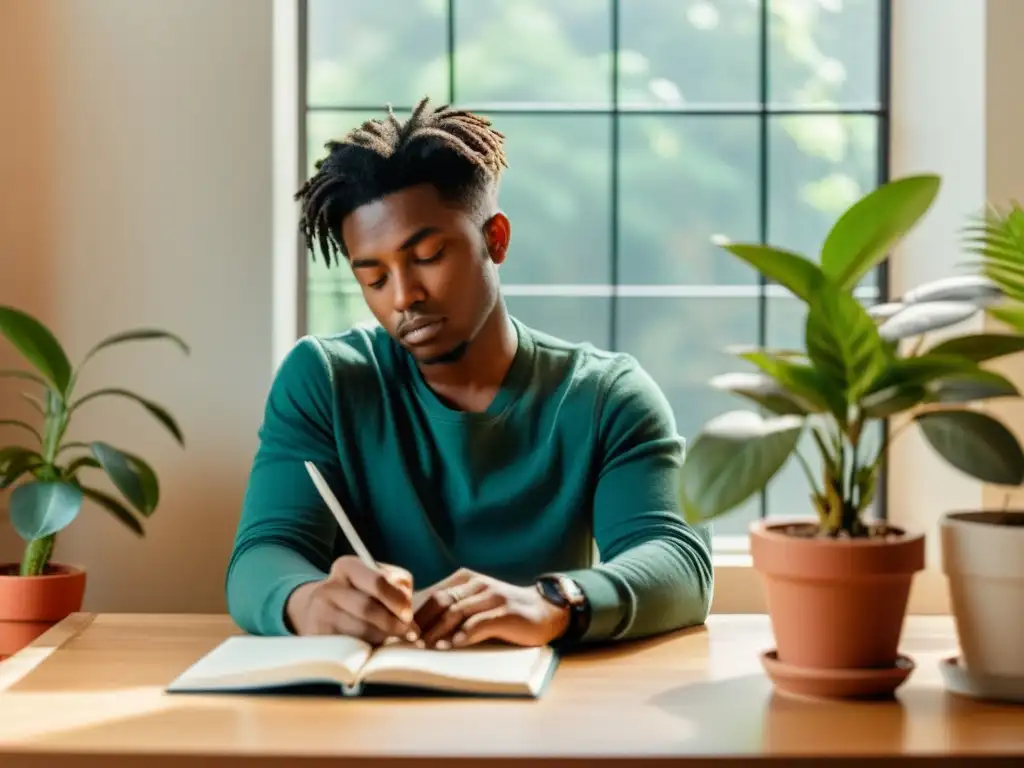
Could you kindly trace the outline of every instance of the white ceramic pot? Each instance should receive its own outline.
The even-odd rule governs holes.
[[[951,513],[944,517],[941,526],[941,542],[943,569],[948,580],[952,607],[961,650],[961,663],[965,670],[990,676],[1024,678],[1024,512],[975,511]]]

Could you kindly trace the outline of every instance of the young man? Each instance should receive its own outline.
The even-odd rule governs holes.
[[[301,339],[281,365],[270,391],[226,581],[230,613],[243,629],[258,634],[350,634],[378,644],[396,636],[440,648],[497,640],[520,645],[565,644],[637,637],[704,622],[711,602],[713,577],[708,536],[689,527],[677,513],[677,475],[685,451],[666,398],[633,358],[559,340],[511,319],[501,298],[498,271],[508,254],[512,226],[496,205],[496,190],[505,161],[502,136],[481,116],[445,107],[430,109],[425,99],[405,124],[390,114],[328,144],[328,154],[299,192],[306,245],[320,249],[329,265],[345,256],[380,327]],[[377,561],[389,564],[367,568],[352,551],[303,466],[307,459],[318,466]],[[595,540],[602,562],[591,563]]]

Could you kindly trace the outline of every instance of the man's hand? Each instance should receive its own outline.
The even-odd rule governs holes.
[[[406,570],[382,564],[377,570],[367,567],[355,556],[344,556],[335,561],[327,578],[301,586],[292,592],[286,604],[286,616],[294,631],[300,635],[340,634],[358,637],[377,646],[392,637],[415,641],[419,631],[413,622],[412,577]]]
[[[568,609],[555,606],[544,598],[534,586],[526,587],[515,586],[462,568],[451,576],[416,595],[415,623],[422,629],[422,639],[427,647],[446,648],[472,645],[490,639],[526,646],[545,645],[562,635],[568,627],[570,615]]]

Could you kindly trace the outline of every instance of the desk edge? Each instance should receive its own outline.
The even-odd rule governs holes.
[[[89,612],[74,612],[55,624],[26,646],[0,663],[0,693],[6,691],[28,675],[55,652],[84,631],[95,620],[96,614]]]

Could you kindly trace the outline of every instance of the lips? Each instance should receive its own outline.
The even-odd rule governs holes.
[[[435,316],[417,318],[403,325],[400,330],[400,336],[405,343],[412,345],[424,344],[432,340],[440,330],[444,322],[444,318]]]

